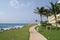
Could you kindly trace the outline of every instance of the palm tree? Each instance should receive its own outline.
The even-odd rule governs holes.
[[[42,15],[44,11],[44,7],[39,8],[38,6],[35,11],[35,13],[38,13],[39,14],[41,18],[41,22],[39,23],[42,23]]]
[[[56,28],[57,26],[57,19],[56,15],[59,14],[60,10],[60,9],[57,4],[57,2],[55,3],[50,2],[51,6],[51,8],[49,8],[52,15],[53,14],[55,18],[56,23],[55,21],[56,24]]]
[[[44,9],[44,11],[43,15],[47,17],[47,23],[48,21],[48,17],[52,15],[51,14],[49,10],[50,9]]]

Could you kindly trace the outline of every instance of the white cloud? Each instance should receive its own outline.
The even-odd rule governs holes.
[[[60,3],[60,0],[58,0],[58,3]]]
[[[20,6],[23,7],[28,7],[32,4],[30,3],[20,3]]]
[[[22,2],[22,0],[10,0],[10,5],[11,5],[11,7],[14,7],[14,8],[19,8],[19,7],[28,7],[34,4],[33,3],[34,3],[34,0],[33,1],[30,1],[28,0],[28,1],[26,0],[26,1],[24,0],[26,2]],[[26,1],[27,1],[27,2]],[[20,3],[19,3],[20,2]]]
[[[23,7],[26,5],[23,3],[21,3],[20,6]]]
[[[18,0],[10,0],[10,5],[15,8],[18,8],[19,7],[19,3]]]

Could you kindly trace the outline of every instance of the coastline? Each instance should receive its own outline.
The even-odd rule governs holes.
[[[0,30],[7,30],[14,29],[23,28],[25,26],[23,25],[19,26],[17,26],[11,27],[4,28],[0,28]]]

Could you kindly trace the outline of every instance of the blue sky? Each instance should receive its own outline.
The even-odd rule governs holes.
[[[49,5],[47,6],[51,5],[49,3],[50,1],[55,2],[57,1],[55,0],[0,0],[0,23],[35,23],[36,18],[39,22],[40,20],[40,19],[39,15],[34,13],[34,9],[39,6],[39,7]],[[45,16],[43,19],[44,20],[46,20]]]

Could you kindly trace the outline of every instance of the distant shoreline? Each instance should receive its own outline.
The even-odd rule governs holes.
[[[19,26],[11,27],[4,28],[0,28],[0,30],[7,30],[14,29],[23,28],[25,26],[23,25]]]

